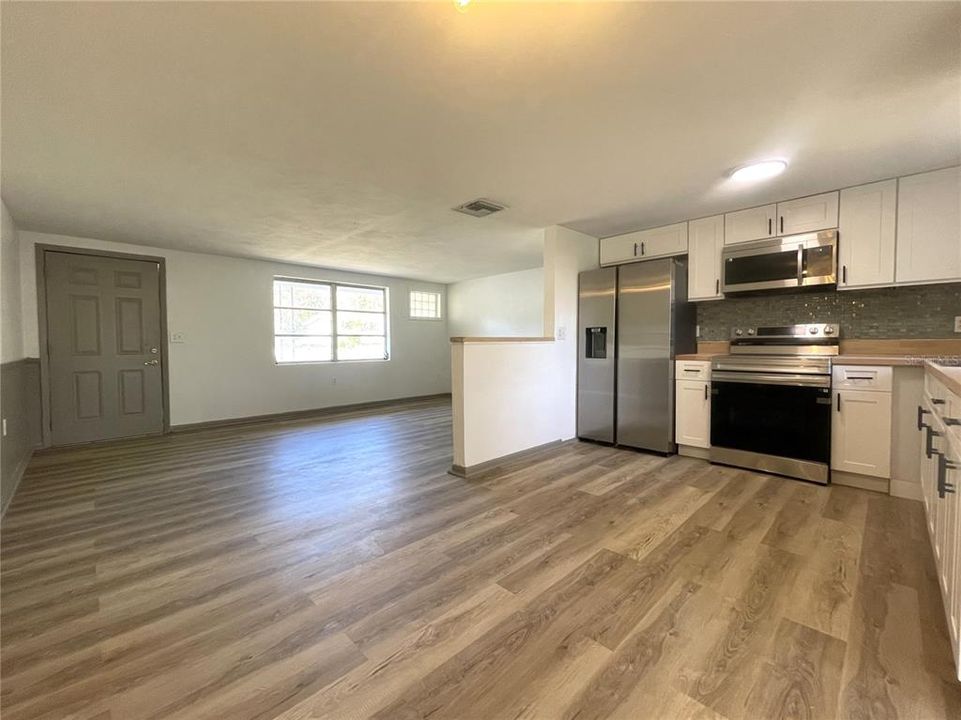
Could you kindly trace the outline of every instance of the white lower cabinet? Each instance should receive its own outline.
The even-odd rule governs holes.
[[[957,492],[961,483],[961,442],[954,431],[956,421],[960,419],[951,414],[961,407],[961,398],[945,389],[929,372],[926,376],[924,398],[918,410],[919,446],[921,461],[921,478],[924,507],[956,665],[956,671],[960,669],[959,658],[961,651],[961,498]],[[961,680],[961,671],[956,674]]]
[[[702,361],[678,361],[676,365],[675,442],[679,445],[701,448],[710,448],[710,363]]]
[[[831,466],[832,470],[886,479],[890,478],[891,464],[892,386],[892,367],[864,366],[835,366],[833,370],[834,406],[832,425]]]

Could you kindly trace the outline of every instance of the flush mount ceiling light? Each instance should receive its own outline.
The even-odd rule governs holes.
[[[466,12],[468,6],[471,0],[453,0],[455,6],[459,12]]]
[[[749,164],[735,169],[731,174],[731,179],[740,182],[753,182],[768,179],[776,176],[782,173],[787,167],[787,161],[782,159],[772,159]]]

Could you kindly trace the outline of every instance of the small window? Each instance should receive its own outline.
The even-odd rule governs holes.
[[[441,319],[441,295],[439,292],[427,291],[411,291],[409,296],[410,310],[410,317],[413,319]]]
[[[274,350],[276,363],[327,362],[345,360],[388,360],[387,292],[385,288],[274,278]]]

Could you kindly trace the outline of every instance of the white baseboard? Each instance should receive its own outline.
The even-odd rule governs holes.
[[[891,479],[890,484],[890,495],[920,501],[922,500],[922,492],[920,483],[901,480]]]
[[[682,456],[696,458],[705,460],[709,459],[710,449],[683,445],[678,445],[677,449],[677,453]]]

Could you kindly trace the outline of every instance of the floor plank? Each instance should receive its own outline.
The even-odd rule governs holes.
[[[689,458],[657,456],[588,443],[568,443],[501,464],[468,481],[450,474],[450,403],[430,400],[294,420],[223,428],[37,453],[0,529],[0,707],[5,720],[80,720],[397,718],[468,719],[699,718],[710,720],[769,718],[956,718],[961,701],[919,504],[842,487],[821,487]]]

